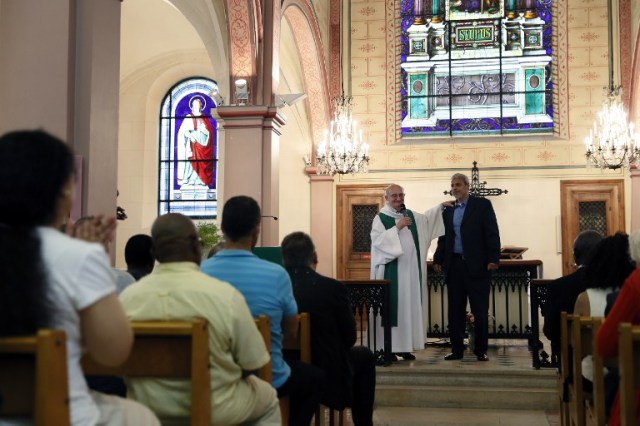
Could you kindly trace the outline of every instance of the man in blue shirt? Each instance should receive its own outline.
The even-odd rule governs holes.
[[[469,195],[469,179],[465,174],[455,173],[451,180],[451,192],[456,201],[453,209],[445,208],[443,215],[445,235],[438,240],[438,245],[434,256],[433,267],[436,272],[444,271],[448,295],[448,321],[452,352],[445,356],[445,360],[463,359],[463,340],[465,329],[467,297],[474,319],[475,346],[474,351],[478,361],[488,361],[487,351],[488,345],[488,318],[491,272],[498,269],[500,253],[500,239],[496,216],[490,200]]]
[[[293,294],[291,281],[285,269],[277,264],[259,258],[251,252],[260,235],[261,213],[258,203],[249,196],[237,196],[229,199],[224,205],[221,226],[225,239],[225,249],[201,264],[201,272],[229,283],[242,293],[253,316],[266,315],[270,318],[271,337],[272,385],[278,390],[278,397],[290,396],[290,425],[309,425],[324,390],[324,376],[321,370],[314,366],[297,361],[285,362],[282,353],[283,333],[288,336],[296,337],[298,326],[297,307]]]

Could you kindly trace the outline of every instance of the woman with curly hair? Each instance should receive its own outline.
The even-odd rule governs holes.
[[[133,341],[132,331],[115,292],[115,282],[106,253],[102,245],[72,238],[60,231],[68,216],[73,202],[74,184],[74,158],[71,150],[64,142],[42,131],[16,131],[0,136],[0,337],[33,334],[41,327],[64,329],[66,336],[71,425],[159,425],[158,420],[147,408],[135,402],[90,391],[84,379],[79,360],[85,351],[103,365],[118,365],[128,357]],[[96,227],[94,231],[110,233],[113,229],[108,220],[103,228]],[[25,423],[22,419],[1,419],[3,424]]]
[[[619,232],[614,235],[604,238],[596,247],[594,255],[587,264],[585,278],[585,282],[587,290],[579,294],[574,307],[574,314],[584,316],[603,317],[606,304],[606,296],[619,289],[635,267],[634,263],[629,254],[629,236],[625,233]]]

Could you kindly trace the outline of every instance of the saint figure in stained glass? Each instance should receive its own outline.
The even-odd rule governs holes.
[[[176,139],[177,149],[177,166],[178,170],[176,175],[177,185],[181,187],[188,185],[205,185],[213,188],[213,148],[214,130],[210,119],[201,115],[206,103],[203,96],[196,94],[189,98],[188,104],[190,112],[186,114],[179,127]]]

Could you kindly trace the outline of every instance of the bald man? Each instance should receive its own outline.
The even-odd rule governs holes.
[[[443,205],[439,204],[422,214],[406,209],[404,189],[395,183],[387,187],[384,193],[385,205],[373,220],[371,234],[371,279],[385,279],[391,282],[391,306],[390,313],[392,329],[392,352],[406,360],[412,360],[416,358],[411,352],[424,348],[426,337],[426,321],[428,317],[426,298],[426,260],[427,252],[432,240],[444,234],[444,226],[441,213]],[[376,329],[378,343],[383,341],[382,330],[379,324]]]
[[[241,293],[228,284],[199,272],[201,245],[196,228],[190,219],[180,214],[171,213],[161,216],[154,222],[151,233],[153,254],[159,263],[152,273],[126,289],[120,296],[123,305],[130,320],[191,320],[195,318],[205,318],[208,322],[211,374],[211,419],[213,424],[230,424],[281,425],[281,419],[276,390],[268,383],[250,374],[269,362],[269,354]],[[190,383],[184,380],[132,379],[130,383],[131,396],[149,407],[160,417],[188,417],[190,408]]]

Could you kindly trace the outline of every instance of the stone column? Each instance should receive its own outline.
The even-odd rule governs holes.
[[[120,1],[88,0],[61,0],[55,1],[22,0],[18,1],[0,1],[0,125],[0,134],[11,130],[41,128],[68,142],[82,158],[81,196],[75,200],[81,204],[81,214],[103,213],[115,216],[116,205],[120,43],[120,23],[121,5]]]
[[[311,221],[310,234],[314,242],[318,256],[318,262],[317,272],[323,275],[332,277],[336,276],[334,260],[333,256],[334,250],[334,213],[335,209],[334,196],[334,177],[326,175],[318,175],[316,171],[315,167],[307,167],[307,173],[310,179],[311,203],[310,216]]]
[[[0,134],[13,130],[41,128],[64,140],[69,140],[72,134],[73,126],[74,83],[72,78],[74,70],[74,28],[75,0],[57,1],[22,0],[0,2],[0,98]]]
[[[220,124],[221,160],[222,187],[218,194],[219,212],[221,213],[225,201],[236,195],[247,195],[257,200],[264,215],[279,216],[279,145],[280,129],[286,122],[275,107],[259,106],[221,106],[211,111]],[[275,220],[266,218],[262,222],[261,235],[258,246],[279,246],[279,223]]]

